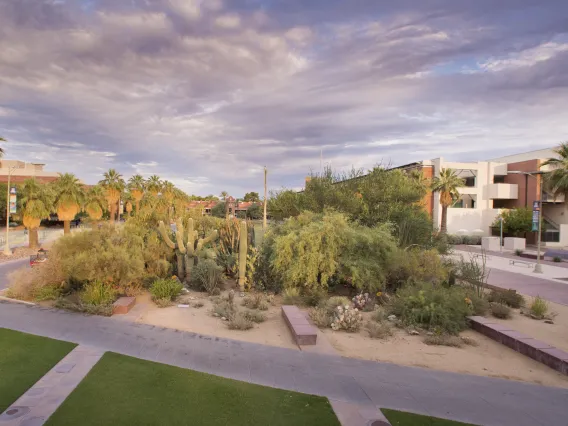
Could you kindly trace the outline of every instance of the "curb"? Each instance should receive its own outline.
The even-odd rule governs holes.
[[[494,322],[490,319],[478,316],[468,316],[472,329],[506,346],[547,366],[565,375],[568,375],[568,353],[565,352],[546,343],[533,338],[517,331],[504,324]]]

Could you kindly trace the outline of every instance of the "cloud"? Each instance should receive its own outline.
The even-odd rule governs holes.
[[[125,174],[157,174],[188,191],[205,194],[226,190],[235,195],[262,190],[262,170],[266,164],[271,188],[301,186],[305,175],[320,168],[320,155],[335,168],[370,167],[379,162],[397,164],[441,156],[463,160],[477,160],[528,149],[555,145],[565,139],[568,129],[564,114],[568,105],[568,33],[568,3],[560,0],[515,0],[463,2],[448,0],[403,0],[396,2],[357,1],[237,0],[231,2],[187,0],[134,0],[128,4],[106,0],[89,1],[4,0],[0,7],[0,134],[10,141],[4,146],[10,158],[47,162],[47,169],[75,173],[85,182],[98,182],[102,170],[113,167]]]

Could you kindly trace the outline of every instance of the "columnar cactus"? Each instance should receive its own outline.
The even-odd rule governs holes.
[[[176,230],[175,234],[176,242],[172,241],[163,221],[160,221],[158,229],[163,239],[167,246],[175,250],[176,253],[178,277],[183,281],[189,282],[191,275],[191,271],[196,259],[204,246],[217,238],[218,235],[216,229],[204,238],[198,238],[198,232],[194,230],[193,218],[188,219],[188,235],[187,244],[184,244],[184,238],[185,234],[182,220],[180,217],[176,222]]]
[[[248,241],[247,225],[246,221],[242,221],[240,225],[239,253],[238,262],[238,270],[239,276],[238,283],[241,291],[244,291],[245,287],[246,277],[246,265],[247,261]]]

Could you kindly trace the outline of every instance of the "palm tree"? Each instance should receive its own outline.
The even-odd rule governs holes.
[[[554,151],[558,156],[560,158],[551,158],[545,161],[540,167],[548,166],[552,166],[553,169],[544,175],[544,184],[549,192],[550,191],[554,197],[561,195],[565,195],[565,208],[568,208],[568,142],[564,142],[556,149]]]
[[[104,173],[104,179],[99,182],[99,183],[103,188],[105,192],[105,197],[109,206],[110,214],[110,222],[114,223],[116,214],[118,210],[118,203],[120,199],[120,196],[125,187],[125,182],[121,174],[120,174],[114,169],[109,169],[109,171]]]
[[[224,202],[228,196],[229,195],[227,191],[222,191],[220,195],[223,200]]]
[[[96,223],[98,221],[102,218],[104,211],[107,202],[104,189],[100,185],[96,185],[90,188],[86,196],[86,200],[84,209],[87,213],[92,221]]]
[[[156,195],[161,191],[162,186],[162,182],[158,176],[156,175],[152,175],[148,180],[146,183],[146,187],[151,194]]]
[[[143,177],[138,174],[133,176],[129,179],[128,186],[129,191],[132,195],[132,197],[135,201],[136,209],[136,214],[138,214],[140,206],[140,202],[143,197],[146,184]]]
[[[3,149],[3,148],[0,147],[0,158],[2,158],[5,152]],[[0,137],[0,142],[7,142],[5,138]]]
[[[450,169],[441,169],[439,176],[434,177],[431,184],[431,191],[440,193],[440,203],[442,207],[442,215],[441,220],[440,233],[445,234],[447,233],[447,208],[451,205],[459,198],[459,187],[463,187],[465,184],[464,180],[457,176],[454,170]]]
[[[50,187],[39,183],[35,178],[31,178],[25,180],[20,192],[22,208],[23,224],[28,229],[29,241],[29,248],[36,249],[39,243],[38,234],[38,229],[42,219],[48,218],[53,206],[54,197]]]
[[[70,223],[79,212],[84,202],[85,195],[83,187],[79,180],[74,174],[67,173],[65,174],[59,174],[59,178],[53,182],[53,186],[55,194],[55,201],[54,206],[57,212],[58,218],[64,222],[64,234],[70,234]]]
[[[170,203],[173,201],[175,193],[176,188],[175,188],[174,184],[166,180],[162,184],[161,193],[162,191],[162,196]]]

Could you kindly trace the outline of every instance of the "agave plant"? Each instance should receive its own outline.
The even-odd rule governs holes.
[[[79,180],[74,174],[67,173],[65,174],[60,174],[59,178],[53,182],[53,187],[55,195],[55,201],[54,205],[59,219],[64,222],[64,234],[70,234],[70,222],[75,219],[81,208],[84,203],[85,195],[83,187]]]
[[[104,179],[99,182],[105,192],[105,197],[109,206],[110,214],[110,220],[113,224],[117,213],[118,209],[118,203],[121,194],[125,187],[125,182],[121,174],[120,174],[114,169],[110,169],[109,171],[104,173]]]
[[[20,191],[23,221],[24,226],[28,229],[29,247],[35,250],[38,246],[38,229],[42,219],[48,218],[53,206],[54,195],[50,187],[39,183],[34,177],[25,181]]]

